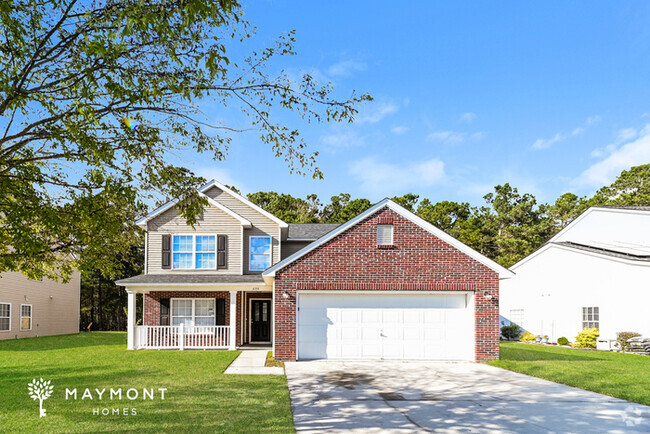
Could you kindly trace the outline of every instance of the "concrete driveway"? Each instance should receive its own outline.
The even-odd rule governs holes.
[[[481,364],[466,363],[392,362],[355,362],[312,361],[285,363],[296,429],[300,431],[414,432],[432,431],[439,432],[524,432],[528,433],[549,432],[650,432],[650,407],[640,405]]]

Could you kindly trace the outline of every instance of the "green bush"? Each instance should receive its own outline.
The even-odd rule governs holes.
[[[582,348],[596,348],[597,339],[599,336],[599,330],[596,328],[585,328],[575,337],[575,341],[574,346]]]
[[[517,339],[521,333],[521,329],[518,325],[513,323],[513,324],[501,327],[501,334],[505,339],[510,340]]]
[[[533,342],[536,340],[536,336],[528,332],[526,332],[520,336],[520,341],[523,342]]]
[[[641,334],[636,332],[618,332],[617,335],[617,340],[621,347],[622,352],[623,351],[628,351],[629,349],[630,345],[627,341],[632,338],[641,336]]]
[[[565,337],[563,336],[559,338],[558,339],[557,341],[558,345],[567,345],[569,344],[569,340]]]

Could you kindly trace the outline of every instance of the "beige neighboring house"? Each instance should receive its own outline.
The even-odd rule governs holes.
[[[43,336],[79,333],[80,298],[80,272],[75,272],[68,283],[63,283],[50,280],[46,278],[42,280],[33,280],[20,273],[14,272],[1,273],[0,284],[0,340]]]

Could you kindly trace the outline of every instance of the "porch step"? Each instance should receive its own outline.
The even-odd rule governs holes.
[[[253,375],[284,375],[284,369],[280,367],[265,367],[266,356],[268,352],[268,349],[242,349],[240,354],[223,373],[228,374]]]

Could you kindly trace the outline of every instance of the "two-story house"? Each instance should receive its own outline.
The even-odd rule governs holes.
[[[128,349],[200,349],[215,348],[232,349],[249,344],[266,344],[273,348],[277,359],[286,360],[323,358],[356,359],[383,359],[481,360],[498,357],[499,322],[498,317],[499,280],[513,274],[388,199],[384,200],[345,224],[287,224],[215,180],[200,189],[209,203],[195,227],[188,226],[178,214],[173,201],[159,208],[137,223],[146,230],[145,274],[118,281],[128,291]],[[144,320],[142,325],[135,325],[135,293],[144,293]]]

